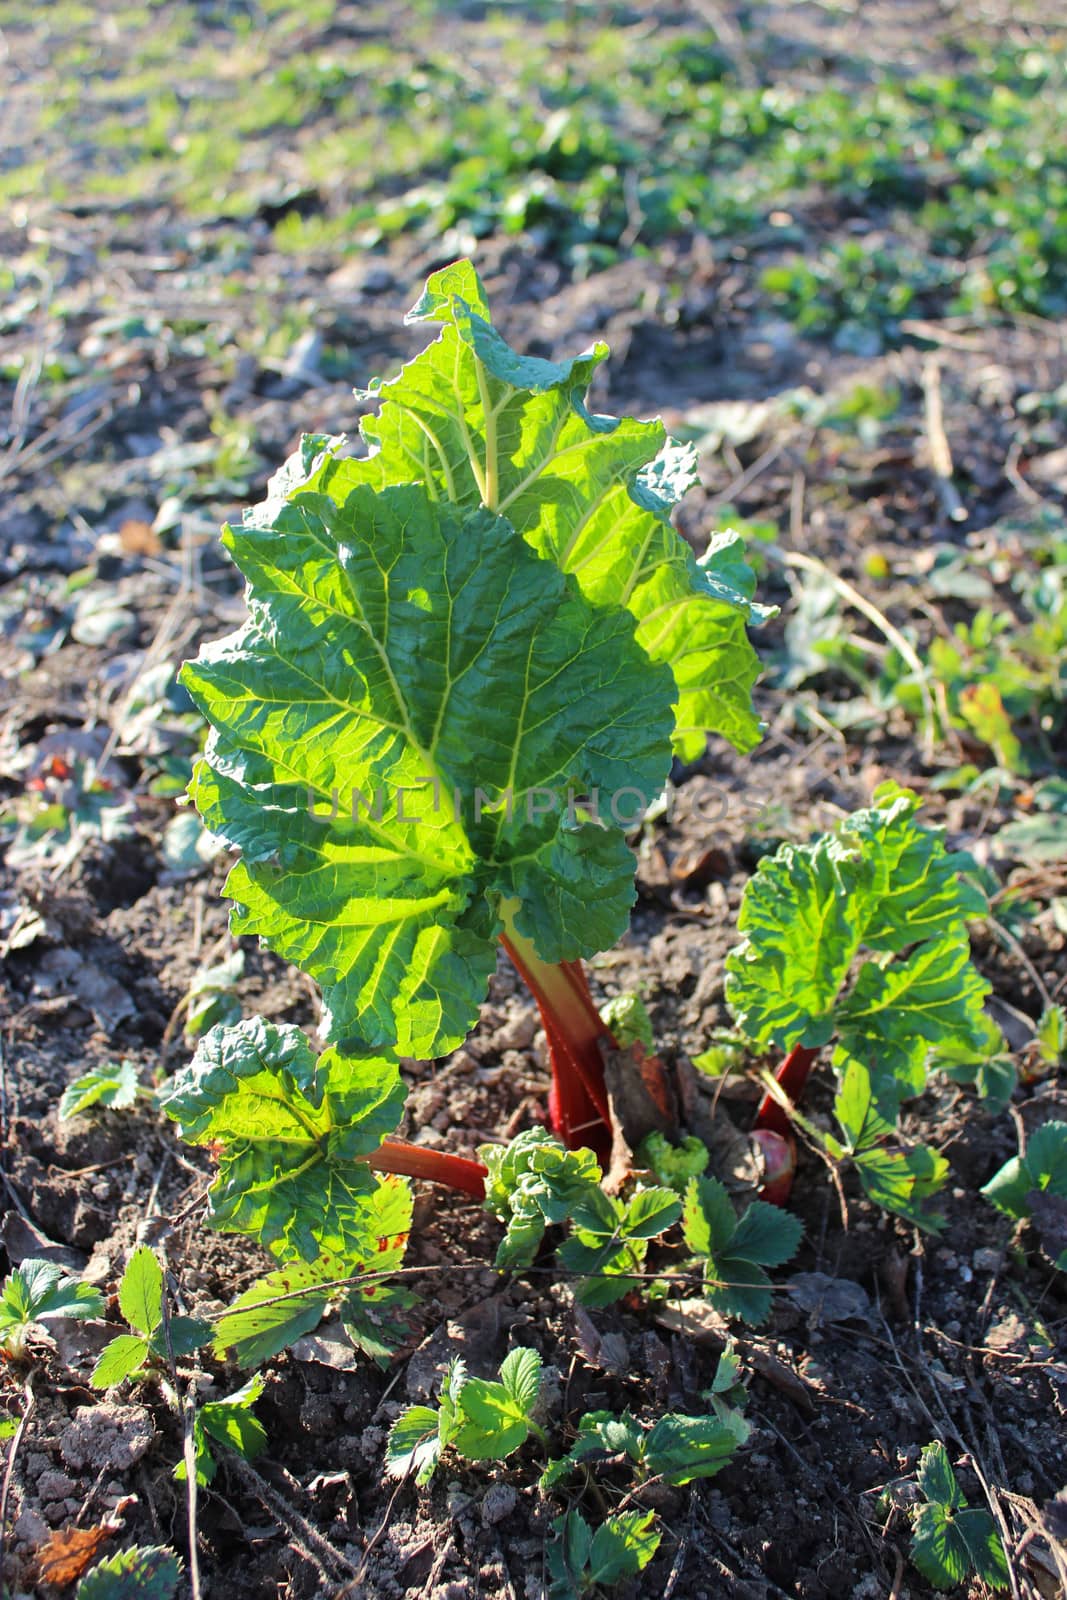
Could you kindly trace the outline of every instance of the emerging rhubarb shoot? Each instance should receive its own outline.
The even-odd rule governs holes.
[[[726,998],[743,1033],[758,1046],[775,1046],[787,1053],[775,1076],[788,1101],[797,1104],[820,1052],[828,1045],[840,1089],[836,1115],[847,1135],[857,1118],[840,1100],[848,1084],[867,1083],[870,1105],[855,1145],[869,1158],[860,1173],[869,1193],[877,1183],[880,1204],[889,1191],[871,1153],[878,1141],[891,1141],[901,1101],[923,1092],[930,1063],[940,1048],[980,1050],[989,1043],[989,1023],[981,1007],[989,986],[972,966],[965,920],[985,914],[985,899],[961,871],[968,861],[948,854],[939,833],[915,822],[919,797],[891,782],[876,790],[871,807],[844,819],[835,831],[806,846],[784,844],[774,856],[765,858],[746,887],[738,925],[745,939],[727,958]],[[770,1093],[760,1103],[757,1130],[791,1141],[790,1115]]]

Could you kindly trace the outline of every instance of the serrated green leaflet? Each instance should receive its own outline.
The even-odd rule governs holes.
[[[678,1486],[701,1477],[711,1477],[723,1468],[751,1432],[742,1415],[722,1402],[720,1415],[693,1417],[671,1413],[661,1417],[647,1432],[628,1411],[617,1417],[605,1411],[589,1413],[582,1417],[577,1439],[566,1457],[551,1463],[542,1475],[541,1486],[543,1493],[562,1480],[578,1463],[594,1455],[627,1455],[638,1468],[642,1478],[653,1477]]]
[[[100,1561],[79,1581],[75,1600],[172,1600],[181,1576],[182,1564],[173,1552],[163,1547],[132,1546]]]
[[[689,1248],[703,1265],[706,1297],[721,1312],[757,1326],[769,1317],[771,1304],[771,1282],[764,1268],[780,1265],[794,1256],[803,1232],[799,1219],[775,1206],[756,1200],[739,1219],[723,1184],[716,1179],[692,1177],[687,1187],[682,1215],[683,1234]]]
[[[673,743],[684,760],[700,756],[708,731],[721,733],[743,751],[758,743],[759,727],[750,699],[759,664],[745,634],[745,623],[768,614],[751,603],[752,579],[734,535],[719,535],[699,562],[669,521],[670,508],[695,479],[691,449],[668,443],[661,423],[592,415],[585,405],[585,390],[608,348],[600,342],[578,357],[558,363],[516,354],[491,325],[483,287],[469,262],[458,262],[431,277],[408,321],[441,324],[440,337],[391,380],[369,391],[383,401],[379,417],[361,423],[372,452],[368,460],[343,462],[321,475],[320,484],[339,502],[357,481],[379,487],[415,479],[456,505],[484,505],[503,514],[535,551],[575,577],[585,593],[600,606],[627,609],[636,620],[638,640],[653,660],[669,665],[680,692]],[[287,481],[312,472],[302,461]]]
[[[162,1269],[153,1251],[145,1246],[139,1246],[130,1256],[119,1287],[119,1306],[123,1316],[134,1330],[146,1336],[154,1332],[162,1317],[163,1281]]]
[[[956,1044],[979,1048],[988,1035],[981,1004],[990,987],[971,966],[965,919],[982,913],[985,901],[959,873],[967,858],[956,860],[946,852],[938,834],[916,825],[917,796],[889,783],[876,791],[874,806],[845,820],[836,831],[807,846],[783,845],[774,857],[764,860],[746,887],[738,923],[745,940],[728,955],[726,997],[744,1033],[758,1043],[819,1048],[838,1035],[840,1061],[862,1057],[888,1107],[923,1090],[930,1049]],[[863,948],[871,952],[850,989],[841,995],[854,961]]]
[[[218,1027],[202,1039],[191,1065],[177,1073],[161,1094],[161,1103],[187,1142],[222,1144],[216,1179],[209,1193],[209,1223],[216,1228],[251,1234],[276,1254],[314,1261],[320,1253],[347,1257],[357,1253],[366,1239],[378,1179],[359,1158],[375,1150],[400,1117],[405,1095],[395,1062],[374,1057],[354,1057],[330,1049],[317,1058],[305,1035],[296,1027],[276,1027],[252,1018],[232,1028]]]
[[[95,1106],[118,1110],[126,1109],[132,1106],[138,1098],[139,1088],[136,1065],[128,1059],[121,1062],[93,1069],[81,1075],[65,1089],[60,1100],[58,1111],[60,1120],[67,1120]]]
[[[655,1555],[661,1536],[653,1530],[655,1512],[631,1511],[612,1514],[594,1531],[579,1511],[572,1510],[552,1522],[556,1539],[548,1546],[549,1600],[576,1600],[597,1585],[612,1585],[643,1570]]]
[[[414,1471],[416,1484],[425,1484],[432,1476],[440,1457],[439,1412],[432,1407],[419,1405],[408,1408],[395,1422],[390,1432],[386,1455],[386,1471],[391,1476],[401,1478]]]
[[[701,1478],[709,1478],[721,1471],[748,1437],[750,1426],[739,1413],[733,1412],[726,1421],[719,1416],[694,1417],[672,1414],[660,1417],[645,1439],[645,1455],[648,1471],[668,1484],[679,1486]]]
[[[304,488],[266,520],[227,534],[232,553],[249,581],[249,623],[184,667],[182,679],[214,729],[192,789],[206,826],[243,852],[227,883],[237,931],[255,933],[322,984],[330,1039],[353,1037],[428,1058],[455,1047],[473,1025],[495,957],[499,899],[518,899],[517,926],[550,962],[592,954],[620,936],[633,899],[633,858],[617,825],[587,820],[576,801],[597,793],[624,806],[627,820],[660,790],[669,766],[673,681],[668,668],[649,665],[627,613],[598,611],[552,566],[518,543],[507,523],[483,510],[435,504],[422,487],[354,488],[342,505]]]
[[[1033,1207],[1029,1197],[1035,1192],[1067,1198],[1067,1123],[1056,1120],[1040,1125],[1027,1139],[1025,1155],[1009,1159],[980,1192],[992,1204],[1009,1216],[1020,1219],[1030,1216]],[[1067,1270],[1067,1251],[1056,1264]]]
[[[98,1358],[92,1372],[90,1381],[95,1388],[106,1389],[120,1384],[147,1364],[152,1354],[147,1340],[135,1335],[119,1335],[110,1341]]]
[[[103,1298],[98,1290],[73,1278],[53,1262],[29,1257],[5,1279],[0,1294],[0,1348],[19,1357],[25,1348],[26,1339],[34,1323],[57,1318],[87,1318],[101,1315],[104,1308]]]
[[[524,1443],[532,1427],[530,1412],[536,1402],[540,1387],[541,1359],[535,1350],[521,1348],[511,1352],[501,1365],[499,1382],[468,1377],[459,1389],[457,1399],[457,1426],[451,1440],[457,1450],[468,1459],[498,1459],[511,1453]]]
[[[539,1396],[541,1377],[541,1357],[531,1348],[517,1347],[501,1363],[498,1381],[470,1377],[462,1360],[452,1360],[442,1378],[439,1408],[418,1405],[407,1409],[392,1426],[386,1458],[386,1470],[399,1478],[414,1470],[418,1484],[429,1482],[444,1449],[451,1447],[469,1460],[501,1459],[522,1446],[531,1431],[544,1438],[530,1414]]]
[[[262,1395],[265,1386],[263,1377],[257,1373],[235,1392],[219,1400],[206,1402],[196,1412],[193,1428],[193,1438],[196,1480],[198,1485],[205,1486],[214,1480],[217,1470],[217,1462],[211,1445],[220,1445],[247,1460],[253,1460],[266,1449],[267,1439],[265,1430],[251,1409]],[[187,1479],[186,1463],[182,1461],[175,1466],[174,1478],[182,1483]]]
[[[577,1198],[570,1213],[572,1230],[557,1254],[562,1266],[582,1279],[575,1287],[576,1298],[584,1305],[603,1306],[614,1302],[639,1285],[640,1279],[632,1275],[640,1271],[647,1253],[648,1241],[667,1230],[681,1215],[681,1200],[672,1190],[657,1188],[640,1189],[626,1200],[608,1196],[596,1187]]]

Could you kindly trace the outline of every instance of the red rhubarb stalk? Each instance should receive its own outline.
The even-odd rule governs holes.
[[[548,1040],[552,1080],[549,1099],[550,1124],[569,1148],[591,1147],[604,1160],[610,1155],[612,1137],[600,1040],[616,1045],[612,1035],[593,1002],[580,962],[548,963],[538,956],[531,941],[516,929],[512,915],[517,902],[502,906],[505,928],[501,941],[514,965],[535,997]]]
[[[794,1104],[798,1102],[819,1053],[819,1049],[796,1045],[789,1052],[775,1074],[775,1079],[790,1101]],[[768,1092],[764,1097],[759,1107],[755,1124],[755,1128],[772,1131],[783,1137],[792,1137],[792,1129],[790,1119],[784,1107]]]
[[[480,1162],[398,1140],[387,1140],[372,1154],[366,1158],[373,1170],[431,1181],[464,1192],[480,1200],[484,1199],[487,1169]]]
[[[765,1164],[765,1174],[762,1192],[763,1198],[774,1204],[785,1205],[791,1192],[796,1162],[796,1144],[789,1113],[769,1091],[759,1106],[752,1136],[762,1151]],[[775,1074],[775,1080],[793,1105],[799,1100],[819,1053],[818,1048],[809,1048],[798,1044],[789,1051]]]

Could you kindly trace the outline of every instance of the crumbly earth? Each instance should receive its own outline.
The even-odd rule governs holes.
[[[0,544],[5,685],[0,710],[0,785],[12,801],[54,760],[92,754],[132,806],[124,838],[90,831],[72,861],[45,856],[0,868],[2,1241],[8,1268],[36,1255],[67,1263],[110,1295],[136,1241],[163,1250],[183,1312],[218,1312],[265,1267],[260,1251],[202,1226],[211,1155],[184,1147],[149,1105],[58,1122],[61,1089],[88,1068],[127,1057],[150,1085],[188,1059],[181,1009],[194,974],[231,952],[219,861],[179,861],[167,845],[176,805],[157,782],[184,741],[173,708],[138,721],[126,691],[144,660],[173,664],[241,618],[240,588],[214,542],[217,522],[252,497],[302,431],[354,431],[359,411],[346,376],[255,357],[252,313],[297,307],[365,380],[420,347],[400,316],[442,254],[434,242],[405,236],[367,260],[279,258],[255,217],[224,294],[196,260],[210,258],[211,223],[182,241],[166,208],[143,207],[138,224],[74,202],[0,224],[12,255],[36,228],[47,234],[63,316],[49,328],[46,361],[103,359],[80,402],[46,376],[30,400],[29,447],[10,463]],[[621,1595],[697,1600],[919,1600],[935,1592],[908,1562],[907,1499],[922,1446],[944,1439],[970,1504],[995,1504],[1021,1597],[1059,1592],[1047,1543],[1027,1537],[1065,1481],[1067,1279],[976,1194],[1029,1128],[1067,1111],[1063,1082],[1046,1076],[1019,1089],[1010,1115],[990,1116],[971,1093],[941,1079],[907,1111],[907,1125],[951,1161],[945,1231],[925,1237],[869,1205],[846,1177],[847,1223],[823,1162],[803,1150],[793,1203],[806,1228],[799,1256],[780,1273],[769,1325],[736,1335],[750,1394],[751,1442],[719,1477],[688,1489],[647,1489],[665,1532],[655,1563]],[[698,238],[578,281],[525,243],[489,237],[476,253],[503,331],[518,346],[561,357],[602,336],[614,349],[591,398],[598,410],[654,414],[702,436],[702,485],[679,512],[679,525],[699,552],[727,505],[863,586],[875,553],[895,572],[922,573],[931,542],[955,543],[980,563],[983,529],[1033,511],[1032,494],[1063,513],[1064,466],[1019,477],[1013,397],[1067,382],[1067,339],[1047,323],[947,330],[936,351],[957,479],[967,484],[967,523],[949,522],[930,469],[921,389],[927,348],[858,356],[806,341],[755,301],[745,263],[714,266]],[[566,1447],[585,1409],[701,1409],[723,1341],[714,1326],[633,1304],[587,1313],[545,1264],[513,1277],[489,1269],[499,1227],[462,1198],[419,1192],[408,1259],[420,1292],[410,1339],[386,1371],[312,1342],[267,1364],[261,1416],[270,1446],[252,1468],[230,1457],[198,1502],[197,1529],[204,1595],[536,1600],[545,1593],[544,1547],[557,1504],[537,1495],[541,1456],[533,1442],[505,1463],[470,1468],[453,1459],[425,1490],[383,1478],[388,1425],[408,1402],[425,1399],[453,1354],[488,1376],[514,1343],[534,1345],[550,1370],[547,1423],[555,1451]],[[590,969],[599,997],[633,988],[646,999],[661,1056],[681,1074],[687,1124],[750,1122],[755,1090],[694,1077],[684,1066],[727,1023],[722,975],[744,883],[764,850],[823,829],[892,775],[928,797],[927,817],[1031,903],[1008,944],[978,930],[974,950],[1011,1043],[1022,1046],[1047,994],[1067,998],[1062,865],[1025,869],[996,845],[1010,806],[995,790],[950,799],[934,780],[977,746],[927,754],[904,712],[873,713],[841,731],[809,701],[769,682],[757,692],[767,738],[750,759],[719,746],[676,776],[674,812],[642,830],[632,929]],[[9,1454],[3,1575],[12,1595],[67,1593],[42,1582],[39,1554],[52,1531],[115,1520],[115,1540],[189,1548],[180,1423],[157,1383],[136,1383],[102,1399],[87,1377],[119,1314],[109,1299],[110,1324],[58,1323],[0,1372],[5,1415],[27,1420]],[[473,1038],[449,1060],[411,1066],[407,1135],[464,1153],[544,1120],[549,1077],[534,1004],[502,961]],[[711,443],[705,408],[725,397],[750,410],[790,388],[846,393],[859,381],[901,395],[892,423],[872,441],[769,411],[742,443]],[[801,61],[891,50],[895,14],[813,7],[776,8],[783,50]],[[243,1013],[314,1028],[319,1008],[313,984],[244,940]],[[48,89],[47,36],[25,25],[0,70],[14,94]],[[229,1393],[242,1378],[213,1360],[186,1372],[201,1398]],[[951,598],[909,613],[926,641],[958,618]],[[773,565],[761,574],[762,596],[792,614],[793,592]],[[3,354],[26,348],[33,330],[13,323],[0,333]],[[596,1488],[606,1507],[621,1497],[623,1479],[608,1466]],[[217,331],[213,341],[182,330],[183,307]],[[781,619],[759,641],[769,661],[783,644]],[[858,691],[839,678],[825,692],[839,702]],[[224,360],[226,326],[242,353]]]

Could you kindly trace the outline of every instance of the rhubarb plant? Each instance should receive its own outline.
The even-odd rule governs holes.
[[[516,354],[492,326],[482,286],[469,262],[435,273],[409,320],[439,326],[439,337],[394,379],[373,389],[381,411],[362,425],[368,455],[348,456],[343,439],[310,436],[272,482],[266,500],[223,538],[248,584],[248,623],[185,665],[181,679],[213,729],[191,790],[205,825],[241,855],[227,882],[235,932],[255,934],[321,984],[327,1042],[350,1055],[437,1057],[458,1045],[475,1024],[500,939],[537,995],[553,1063],[552,1120],[566,1143],[608,1153],[611,1121],[599,1042],[612,1036],[593,1005],[579,962],[612,944],[625,928],[635,889],[627,834],[661,789],[674,754],[697,756],[711,731],[748,750],[759,736],[750,692],[758,667],[744,628],[761,617],[737,537],[719,535],[699,562],[670,522],[670,507],[692,480],[692,452],[668,443],[661,424],[595,416],[584,395],[606,347],[558,364]]]
[[[990,1048],[989,1022],[982,1008],[989,986],[971,963],[966,921],[984,915],[987,903],[965,874],[968,858],[951,856],[938,833],[917,823],[918,797],[889,782],[875,792],[872,806],[845,818],[836,830],[807,845],[786,844],[764,860],[746,887],[738,925],[745,939],[728,955],[726,995],[740,1029],[755,1046],[776,1046],[786,1054],[758,1114],[757,1127],[791,1142],[791,1111],[821,1050],[829,1048],[840,1091],[834,1110],[842,1133],[833,1153],[852,1158],[873,1197],[914,1219],[916,1202],[938,1185],[946,1170],[932,1152],[893,1155],[888,1167],[879,1152],[894,1130],[901,1101],[922,1093],[935,1054],[959,1049],[971,1054]]]

